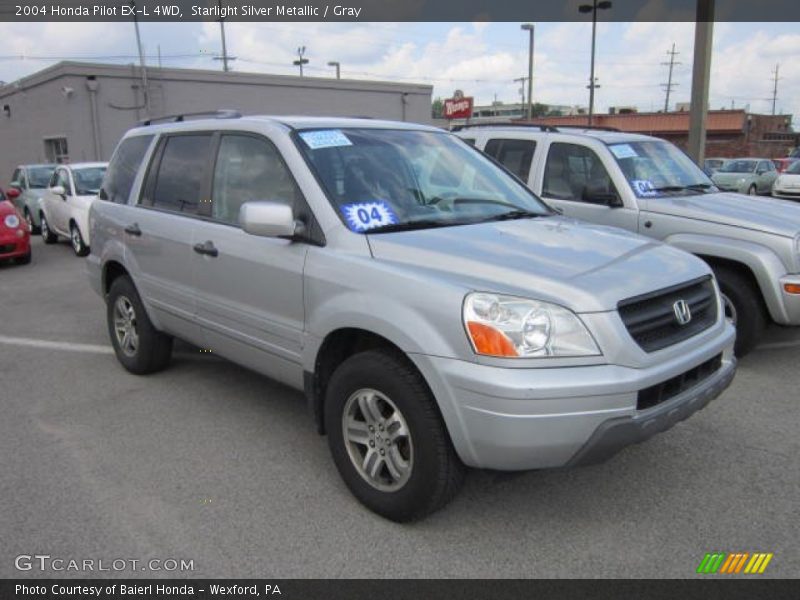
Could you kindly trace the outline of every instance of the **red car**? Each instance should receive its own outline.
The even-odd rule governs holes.
[[[15,259],[17,263],[28,264],[31,260],[30,232],[26,222],[20,215],[14,205],[7,200],[0,189],[0,262],[9,259]]]
[[[773,159],[772,161],[778,173],[782,173],[784,171],[793,163],[798,161],[798,158],[780,158],[778,159]]]

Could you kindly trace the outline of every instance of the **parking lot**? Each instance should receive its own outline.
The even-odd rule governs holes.
[[[472,472],[456,501],[423,522],[402,526],[384,520],[359,505],[344,486],[329,456],[326,439],[316,434],[301,394],[187,345],[177,345],[171,369],[141,378],[125,372],[110,351],[102,302],[88,287],[82,262],[66,243],[45,247],[37,237],[29,266],[0,266],[0,453],[0,527],[5,541],[0,548],[0,577],[39,576],[86,576],[92,573],[16,571],[13,560],[20,554],[47,554],[68,559],[193,559],[195,577],[691,577],[706,552],[774,552],[765,576],[797,576],[800,559],[797,523],[800,493],[799,429],[800,423],[800,332],[775,328],[753,354],[744,359],[731,389],[696,416],[642,445],[628,448],[604,465],[561,471],[518,473]],[[126,576],[158,576],[163,573],[122,573]]]

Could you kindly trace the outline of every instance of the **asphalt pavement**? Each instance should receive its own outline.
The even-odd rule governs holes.
[[[704,410],[669,431],[623,452],[602,465],[575,469],[508,474],[472,471],[457,500],[426,520],[410,525],[393,524],[367,511],[350,495],[332,464],[325,438],[317,436],[300,393],[187,345],[178,344],[171,368],[146,378],[130,375],[117,363],[109,344],[102,300],[89,289],[83,263],[65,242],[45,247],[37,237],[31,265],[0,267],[0,577],[172,576],[209,577],[692,577],[706,552],[774,552],[763,578],[800,576],[800,543],[797,524],[800,511],[800,331],[774,327],[761,347],[743,360],[733,386]],[[105,572],[17,570],[19,555],[81,561],[140,560],[136,568]],[[192,571],[154,571],[138,566],[150,560],[192,561]]]

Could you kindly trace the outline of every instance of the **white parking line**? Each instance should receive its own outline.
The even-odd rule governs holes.
[[[13,337],[0,335],[0,344],[59,350],[77,352],[107,354],[113,354],[113,349],[109,346],[70,342]]]

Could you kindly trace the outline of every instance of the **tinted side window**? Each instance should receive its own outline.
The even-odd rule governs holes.
[[[212,215],[216,220],[237,225],[239,209],[243,203],[251,201],[270,201],[288,204],[296,208],[300,197],[300,191],[276,148],[265,139],[241,135],[222,135],[215,166],[212,196]]]
[[[197,135],[178,135],[167,138],[156,177],[152,198],[153,207],[176,212],[196,213],[200,199],[209,153],[211,134],[201,134]]]
[[[127,204],[132,186],[145,154],[153,138],[151,135],[128,138],[121,142],[114,154],[105,175],[102,187],[98,198],[120,204]]]
[[[21,183],[22,174],[20,169],[16,169],[13,174],[11,180],[13,182]]]
[[[509,139],[492,139],[487,142],[485,152],[491,156],[524,181],[528,180],[532,160],[536,146],[536,142],[531,140]]]
[[[603,194],[618,194],[608,173],[597,155],[590,149],[584,146],[565,143],[552,143],[549,149],[544,172],[543,191],[543,196],[557,199],[576,200],[581,201],[586,195]]]
[[[476,142],[476,140],[471,138],[461,138],[464,142],[471,146],[475,146]]]

